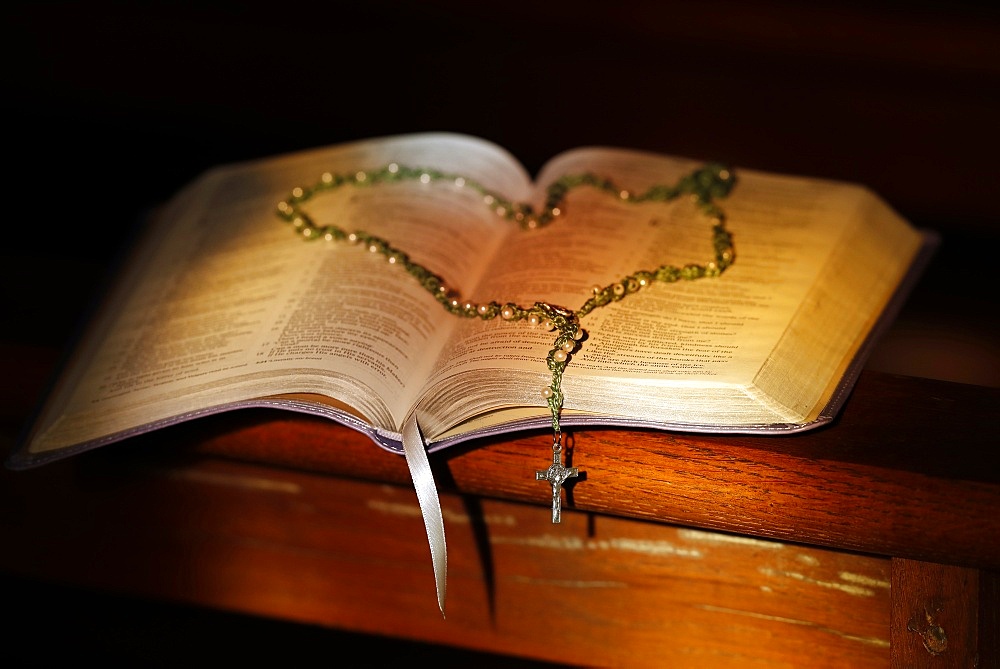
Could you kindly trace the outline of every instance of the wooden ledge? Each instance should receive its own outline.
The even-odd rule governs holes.
[[[667,433],[648,430],[594,429],[571,431],[568,454],[584,474],[569,484],[566,508],[893,557],[1000,570],[1000,544],[988,538],[1000,536],[1000,472],[995,418],[1000,389],[865,372],[834,425],[798,435],[757,437]],[[97,477],[141,464],[199,467],[201,462],[221,458],[406,486],[412,485],[404,458],[380,449],[364,435],[322,419],[279,411],[247,410],[203,419],[75,457],[75,463]],[[438,487],[445,492],[538,504],[540,514],[548,512],[550,488],[533,475],[549,461],[547,436],[539,433],[479,442],[431,455]]]

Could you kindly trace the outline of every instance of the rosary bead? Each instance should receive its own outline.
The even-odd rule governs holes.
[[[555,435],[553,451],[557,456],[562,449],[558,414],[564,400],[559,389],[565,363],[587,335],[578,320],[597,308],[618,300],[656,281],[668,282],[720,275],[733,261],[734,253],[731,236],[725,228],[725,214],[714,204],[714,198],[727,196],[736,179],[722,166],[709,166],[681,179],[673,186],[655,185],[643,194],[619,188],[609,180],[588,173],[565,176],[551,183],[546,192],[543,208],[536,213],[532,205],[504,200],[473,180],[428,169],[414,169],[391,162],[373,172],[357,171],[352,174],[321,173],[319,182],[307,188],[295,187],[288,198],[276,204],[279,218],[293,224],[296,232],[306,239],[345,240],[352,244],[364,243],[370,252],[384,254],[389,264],[401,264],[434,298],[454,315],[489,319],[498,315],[507,322],[525,318],[530,326],[559,331],[554,349],[550,351],[547,361],[553,374],[551,385],[543,388],[541,394],[552,412]],[[607,287],[595,284],[590,298],[575,311],[539,302],[529,311],[510,301],[502,306],[494,301],[484,304],[459,300],[460,296],[446,287],[441,279],[383,240],[360,231],[348,233],[333,225],[319,226],[298,205],[318,194],[343,185],[367,186],[405,180],[429,184],[450,179],[455,187],[473,189],[493,213],[528,230],[544,227],[563,215],[563,205],[570,190],[580,186],[591,186],[624,202],[671,201],[687,194],[701,213],[712,221],[715,259],[705,265],[688,264],[682,268],[663,264],[653,272],[640,270]]]

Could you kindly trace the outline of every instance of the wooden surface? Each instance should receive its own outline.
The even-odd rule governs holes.
[[[989,644],[991,654],[998,650],[994,644],[997,601],[992,594],[983,591],[980,583],[994,578],[989,575],[949,565],[893,559],[891,587],[898,595],[893,598],[891,618],[893,657],[892,668],[915,669],[945,666],[966,667],[989,666],[996,663],[996,657],[984,656],[980,664],[981,645]],[[981,638],[990,634],[994,639]]]
[[[887,559],[569,511],[558,526],[552,525],[545,507],[446,494],[443,501],[449,552],[449,593],[446,620],[437,610],[428,551],[415,495],[410,488],[348,480],[312,473],[209,458],[176,458],[163,452],[111,458],[101,454],[18,474],[4,473],[0,528],[5,540],[0,569],[92,588],[375,634],[388,635],[575,666],[654,666],[701,667],[794,666],[805,653],[819,658],[812,667],[885,667],[889,654],[890,563]]]
[[[1000,536],[1000,515],[987,512],[1000,507],[1000,465],[996,429],[982,426],[980,420],[1000,408],[1000,389],[865,372],[835,425],[817,431],[781,437],[718,436],[609,429],[570,431],[568,445],[572,462],[586,475],[568,485],[568,507],[596,513],[681,524],[722,531],[921,560],[1000,569],[1000,542],[984,541],[984,537]],[[193,442],[202,452],[406,485],[411,481],[403,457],[378,450],[368,438],[323,420],[264,411],[213,419],[204,426],[185,426],[151,437],[154,441]],[[533,477],[548,457],[545,433],[487,442],[436,454],[431,459],[439,485],[462,493],[549,505],[549,487]]]
[[[660,666],[665,657],[677,667],[793,667],[807,654],[815,667],[964,667],[986,649],[995,648],[996,573],[1000,572],[1000,483],[995,452],[995,428],[954,432],[997,406],[998,389],[866,372],[834,425],[811,433],[780,437],[734,437],[614,430],[572,431],[573,460],[588,474],[573,486],[561,525],[550,524],[548,488],[532,476],[546,443],[543,434],[501,439],[431,455],[442,491],[449,555],[448,618],[438,615],[426,538],[404,459],[329,421],[275,411],[251,410],[210,417],[31,470],[3,473],[0,532],[5,542],[0,571],[143,597],[574,666]]]

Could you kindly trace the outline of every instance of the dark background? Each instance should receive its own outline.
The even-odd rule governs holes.
[[[1000,88],[999,12],[967,3],[797,2],[540,2],[472,3],[450,0],[297,3],[181,2],[51,2],[15,3],[6,24],[4,88],[9,170],[26,178],[10,210],[25,238],[58,250],[75,250],[83,238],[105,243],[143,207],[157,202],[210,165],[365,137],[426,130],[451,130],[479,135],[505,145],[533,170],[554,153],[581,144],[611,144],[728,162],[741,166],[855,180],[868,184],[914,218],[972,230],[994,227],[996,210],[992,195]]]
[[[533,171],[558,151],[588,143],[625,146],[754,168],[857,181],[872,187],[915,224],[945,232],[942,269],[928,280],[936,305],[958,316],[983,310],[982,298],[989,298],[1000,226],[995,194],[1000,108],[1000,11],[973,2],[741,2],[721,0],[688,3],[629,0],[622,2],[461,2],[454,0],[342,2],[100,2],[12,2],[5,11],[3,80],[8,196],[2,260],[7,272],[3,333],[57,343],[76,320],[73,305],[81,304],[141,215],[211,165],[368,137],[431,130],[472,133],[504,145]],[[970,322],[974,336],[984,326]]]
[[[2,102],[7,193],[0,266],[3,272],[2,343],[63,347],[127,240],[145,213],[211,165],[380,135],[436,130],[466,132],[495,141],[517,155],[532,172],[558,151],[590,143],[631,147],[752,168],[856,181],[872,187],[913,223],[941,232],[942,246],[900,319],[895,348],[873,361],[891,370],[975,383],[998,385],[995,279],[1000,225],[996,163],[1000,141],[1000,11],[973,2],[739,2],[731,1],[483,2],[382,0],[350,3],[100,2],[8,2],[4,8]],[[11,576],[0,582],[6,611],[21,620],[50,619],[49,629],[26,621],[7,630],[7,648],[55,648],[52,629],[85,656],[128,661],[146,648],[159,648],[165,665],[215,639],[215,651],[251,638],[245,660],[263,659],[265,644],[289,642],[276,629],[331,657],[344,642],[328,633],[90,595]],[[32,403],[5,374],[3,402]],[[365,647],[370,659],[393,656],[401,647],[383,643]]]

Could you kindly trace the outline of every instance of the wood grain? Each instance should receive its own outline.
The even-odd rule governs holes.
[[[890,563],[887,559],[572,511],[554,526],[545,511],[533,505],[447,494],[442,500],[449,546],[449,593],[445,620],[437,610],[432,571],[415,493],[407,487],[348,480],[333,476],[213,458],[131,458],[115,467],[80,466],[85,457],[26,472],[4,472],[0,492],[0,531],[5,541],[0,570],[98,589],[257,615],[581,666],[792,667],[807,653],[821,667],[885,667],[889,656]]]
[[[681,434],[639,430],[575,430],[570,433],[571,458],[585,475],[568,485],[568,508],[882,555],[994,569],[1000,568],[1000,542],[983,541],[983,537],[1000,536],[1000,475],[994,429],[979,427],[1000,405],[1000,390],[868,372],[862,376],[837,423],[827,428],[794,436],[757,437]],[[118,450],[185,444],[194,452],[406,485],[411,481],[403,457],[380,450],[368,438],[327,421],[263,410],[216,417],[146,437],[144,445],[121,445]],[[548,486],[534,480],[534,471],[546,463],[546,439],[542,434],[480,442],[431,455],[438,484],[443,490],[549,506]]]

